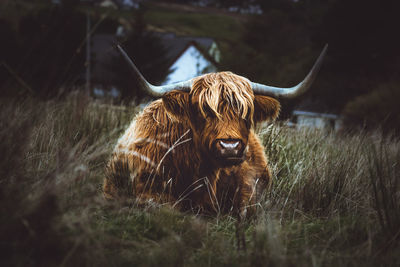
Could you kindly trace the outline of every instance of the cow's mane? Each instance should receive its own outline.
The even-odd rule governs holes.
[[[211,111],[217,118],[222,119],[224,115],[230,114],[233,117],[240,117],[244,119],[253,118],[254,108],[253,100],[254,96],[249,81],[245,78],[234,74],[230,72],[221,72],[217,73],[212,73],[201,76],[194,80],[192,86],[192,94],[198,97],[200,111],[205,118],[208,111]]]

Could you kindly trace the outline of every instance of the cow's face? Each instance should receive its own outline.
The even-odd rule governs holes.
[[[193,83],[192,89],[189,93],[180,91],[173,91],[166,94],[163,98],[164,105],[168,113],[175,119],[186,122],[191,128],[193,132],[193,139],[195,146],[193,149],[197,149],[205,157],[217,165],[222,166],[227,166],[240,164],[244,160],[245,152],[247,148],[249,133],[254,124],[258,122],[270,119],[275,119],[279,112],[280,106],[278,101],[270,97],[254,95],[247,79],[228,72],[223,72],[204,75],[196,79]]]

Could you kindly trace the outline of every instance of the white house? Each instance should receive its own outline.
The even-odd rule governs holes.
[[[201,51],[195,43],[191,43],[183,50],[181,54],[172,64],[169,68],[170,72],[163,83],[164,84],[172,83],[187,80],[200,75],[211,72],[216,72],[217,68],[213,62]]]
[[[216,43],[211,38],[179,36],[172,34],[157,34],[166,50],[166,57],[169,62],[168,70],[171,71],[162,84],[172,83],[190,79],[205,73],[218,71],[216,66],[220,58],[220,52]],[[113,44],[117,43],[117,37],[111,34],[95,34],[92,38],[92,48],[94,65],[92,72],[92,81],[94,88],[94,94],[100,97],[110,95],[108,91],[115,86],[109,82],[111,79],[109,71],[106,66],[107,62],[113,57],[118,56],[118,51],[114,48]],[[114,97],[117,95],[115,89],[111,95]]]
[[[216,66],[205,57],[201,51],[197,48],[195,44],[190,44],[176,60],[169,68],[170,72],[163,84],[165,84],[187,80],[205,73],[213,72],[217,71]]]
[[[173,83],[185,80],[207,73],[217,71],[217,64],[220,60],[221,55],[218,46],[213,39],[209,38],[199,37],[177,36],[171,33],[157,33],[167,51],[167,57],[170,59],[169,74],[166,78],[163,84]]]

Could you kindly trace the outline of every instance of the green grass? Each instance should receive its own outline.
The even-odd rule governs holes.
[[[20,18],[29,14],[33,14],[49,6],[48,3],[44,3],[43,1],[31,1],[11,0],[4,0],[6,1],[1,1],[0,6],[0,18],[5,20],[11,23],[15,29],[18,29],[18,22]]]
[[[229,41],[234,42],[239,38],[243,28],[243,20],[246,16],[233,15],[220,12],[189,12],[184,10],[180,10],[176,8],[149,3],[145,5],[144,18],[150,28],[156,28],[161,31],[172,32],[183,35],[206,37],[214,38],[218,41]],[[13,21],[29,13],[35,13],[45,8],[54,6],[44,2],[38,2],[32,3],[28,1],[19,0],[15,1],[8,0],[1,5],[0,16],[5,19]],[[137,14],[136,10],[115,10],[111,8],[95,7],[88,7],[84,5],[76,8],[84,14],[89,10],[91,14],[102,15],[118,20],[123,19],[132,22]]]
[[[157,28],[163,29],[165,31],[171,31],[183,35],[206,37],[213,38],[219,41],[230,41],[232,42],[240,38],[243,28],[243,23],[234,17],[224,14],[193,13],[180,11],[155,8],[157,9],[149,9],[145,14],[145,19],[148,24]]]
[[[259,132],[273,171],[274,180],[272,188],[260,201],[256,218],[244,222],[241,230],[246,242],[246,250],[237,250],[236,219],[228,214],[206,217],[180,212],[165,205],[153,203],[139,204],[133,199],[107,202],[103,199],[101,188],[105,165],[118,138],[138,111],[134,108],[114,106],[97,103],[78,94],[73,94],[63,100],[46,102],[30,99],[19,101],[8,99],[0,99],[0,151],[3,156],[0,165],[0,247],[2,254],[0,265],[6,266],[248,266],[398,266],[400,262],[400,184],[400,144],[397,138],[382,137],[379,133],[337,134],[307,130],[299,131],[281,126],[260,127]]]

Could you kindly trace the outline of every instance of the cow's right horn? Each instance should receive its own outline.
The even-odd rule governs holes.
[[[174,90],[190,91],[192,83],[192,79],[186,81],[160,86],[156,86],[149,83],[143,76],[129,57],[119,44],[117,47],[122,55],[128,63],[131,66],[134,77],[137,81],[142,90],[143,90],[153,97],[160,97],[165,93]]]
[[[327,43],[311,70],[308,74],[304,79],[304,80],[297,85],[289,88],[283,88],[277,87],[251,82],[251,84],[254,94],[264,95],[281,98],[293,98],[301,95],[308,90],[315,79],[320,68],[328,47]]]

